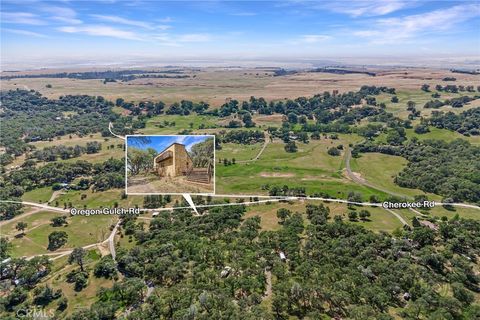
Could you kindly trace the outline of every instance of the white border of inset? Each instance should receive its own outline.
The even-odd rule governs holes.
[[[131,137],[139,137],[137,136],[144,137],[178,137],[201,136],[213,137],[214,147],[214,166],[213,171],[214,169],[213,176],[213,193],[187,193],[193,195],[208,196],[212,196],[216,194],[216,150],[215,146],[216,144],[215,135],[207,134],[202,134],[178,135],[172,134],[174,135],[156,135],[152,134],[144,135],[134,134],[136,135],[126,135],[125,138],[125,194],[128,195],[182,195],[188,192],[180,193],[128,193],[127,183],[128,185],[127,167],[128,161],[127,157],[128,147],[128,138]]]

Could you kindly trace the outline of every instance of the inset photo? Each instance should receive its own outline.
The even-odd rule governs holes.
[[[215,137],[211,135],[126,135],[126,194],[180,194],[184,193],[202,195],[215,194]]]

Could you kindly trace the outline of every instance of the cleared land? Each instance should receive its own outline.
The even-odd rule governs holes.
[[[214,189],[213,183],[209,184],[200,184],[187,181],[185,177],[160,178],[152,173],[148,175],[128,176],[127,189],[127,193],[143,193],[147,194],[164,193],[213,193]]]
[[[135,207],[135,205],[143,205],[143,197],[139,196],[129,196],[124,199],[121,198],[121,194],[126,190],[122,189],[111,189],[103,192],[94,192],[91,190],[70,190],[64,194],[59,196],[54,202],[58,201],[60,207],[62,207],[71,203],[73,207],[82,208],[85,206],[89,208],[115,207],[116,203],[119,207]]]
[[[424,106],[428,101],[438,99],[442,101],[447,99],[458,98],[464,96],[474,97],[477,93],[475,92],[462,92],[454,93],[440,92],[433,89],[431,92],[424,92],[419,88],[404,90],[396,90],[395,96],[399,99],[398,103],[391,102],[391,98],[395,95],[382,93],[376,97],[377,103],[386,103],[386,110],[401,118],[406,119],[410,113],[407,109],[407,102],[412,101],[416,103],[416,109],[421,111],[421,116],[426,117],[430,116],[431,112],[435,110],[444,112],[451,111],[455,113],[459,113],[466,110],[474,107],[478,107],[479,103],[479,100],[475,100],[465,105],[461,108],[452,108],[451,106],[447,105],[437,109],[428,108],[424,108]],[[431,94],[437,91],[440,95],[440,98],[433,98]],[[437,84],[446,85],[442,81]],[[453,84],[463,84],[462,82]],[[416,121],[419,122],[418,118]]]
[[[38,188],[24,193],[22,197],[23,200],[33,202],[44,203],[49,201],[53,193],[53,191],[51,187],[41,187],[43,188]]]
[[[13,256],[17,257],[48,253],[48,235],[54,231],[65,231],[68,236],[68,241],[64,246],[57,250],[59,252],[76,247],[84,246],[102,241],[106,239],[110,233],[110,226],[115,223],[116,217],[109,215],[99,215],[86,217],[80,216],[67,216],[68,225],[61,227],[53,227],[50,220],[54,217],[59,216],[63,214],[46,211],[41,211],[22,219],[6,224],[2,227],[2,234],[8,235],[13,246],[12,251]],[[15,226],[19,221],[25,221],[28,225],[22,237],[19,231],[15,230]]]
[[[349,191],[357,191],[368,197],[373,194],[384,195],[384,194],[354,183],[342,176],[343,156],[334,157],[327,154],[328,148],[342,144],[344,146],[362,139],[358,136],[352,135],[339,135],[339,140],[328,139],[312,140],[307,144],[297,142],[298,149],[297,153],[287,153],[284,149],[284,143],[279,140],[269,143],[260,158],[256,162],[226,166],[218,163],[216,168],[217,184],[217,193],[262,194],[268,194],[268,190],[264,188],[266,185],[273,186],[305,187],[308,194],[316,192],[324,192],[333,197],[346,197]]]
[[[246,145],[234,143],[223,143],[220,150],[216,150],[217,166],[223,165],[219,162],[223,159],[228,159],[230,160],[234,158],[237,161],[242,161],[251,160],[255,158],[261,149],[264,143],[257,143],[249,145]]]
[[[344,221],[363,226],[370,230],[377,232],[384,231],[391,232],[397,228],[401,228],[402,226],[401,222],[392,214],[382,208],[374,207],[360,207],[356,206],[350,209],[345,204],[337,203],[327,203],[323,202],[323,204],[330,208],[330,217],[332,220],[334,216],[338,215],[342,217]],[[282,203],[273,203],[255,206],[247,207],[247,211],[245,218],[256,216],[260,216],[262,230],[278,230],[281,226],[276,214],[280,208],[285,208],[292,211],[292,213],[299,212],[305,212],[306,203],[319,204],[319,201],[294,201],[296,202]],[[368,210],[371,214],[368,220],[362,221],[363,220],[349,221],[348,218],[348,211],[358,211],[363,209]]]
[[[123,148],[124,144],[124,140],[114,137],[102,137],[100,133],[96,133],[88,136],[68,135],[58,137],[50,141],[44,141],[30,142],[29,144],[33,146],[38,150],[41,150],[48,147],[59,146],[73,147],[77,145],[84,147],[86,146],[88,142],[97,142],[101,144],[102,148],[98,152],[89,154],[83,152],[80,156],[67,159],[62,159],[58,156],[56,162],[74,162],[79,160],[83,160],[92,163],[100,163],[112,158],[117,159],[121,159],[125,156],[125,152]],[[12,164],[8,165],[8,168],[15,166],[21,166],[26,160],[25,154],[16,158]],[[39,161],[36,159],[32,159],[37,161],[36,164],[37,168],[53,162]]]
[[[357,174],[359,178],[367,181],[371,184],[380,188],[390,191],[394,193],[412,197],[415,195],[425,194],[423,191],[416,189],[403,188],[394,183],[394,177],[407,165],[407,160],[401,157],[377,153],[366,153],[357,158],[352,158],[350,161],[351,169]],[[433,194],[428,194],[428,197],[433,200],[439,200],[442,198]]]
[[[407,138],[412,139],[410,138],[415,137],[420,140],[433,139],[443,140],[447,142],[450,142],[456,139],[462,139],[467,141],[474,145],[480,145],[480,136],[471,136],[467,137],[457,132],[444,129],[435,128],[430,126],[429,129],[431,131],[424,134],[418,134],[414,132],[414,129],[405,129]],[[383,133],[374,139],[379,142],[386,143],[387,133]]]
[[[374,69],[369,70],[378,74],[374,77],[363,74],[339,74],[311,72],[302,72],[291,75],[274,77],[271,68],[240,69],[230,68],[205,68],[194,70],[186,68],[185,73],[192,77],[183,79],[138,79],[128,82],[119,82],[103,84],[102,79],[86,80],[41,78],[2,80],[1,84],[4,89],[28,88],[39,91],[48,97],[57,97],[67,94],[78,94],[101,95],[111,100],[118,98],[123,98],[128,101],[159,100],[170,103],[186,99],[196,101],[205,101],[215,106],[222,104],[229,98],[241,100],[247,100],[252,96],[263,97],[268,100],[276,100],[288,98],[296,98],[300,96],[310,96],[325,91],[339,90],[341,92],[357,90],[363,85],[370,85],[394,87],[400,92],[406,90],[418,90],[422,84],[427,83],[433,87],[437,84],[446,84],[442,79],[448,76],[457,78],[456,84],[469,85],[478,85],[478,76],[466,74],[454,74],[447,70],[416,68]],[[47,73],[46,69],[29,73]],[[47,88],[46,84],[51,84],[52,88]],[[60,72],[59,69],[51,72]],[[69,71],[81,71],[77,69]]]
[[[153,117],[147,121],[146,128],[139,130],[144,134],[148,134],[152,135],[159,134],[177,134],[183,130],[194,130],[198,132],[206,132],[205,129],[198,129],[202,125],[206,128],[213,128],[217,127],[218,118],[213,117],[209,116],[193,115],[182,116],[180,115],[162,115],[160,116]]]

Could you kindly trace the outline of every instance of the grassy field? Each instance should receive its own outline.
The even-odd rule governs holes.
[[[364,209],[369,211],[372,215],[367,220],[363,221],[359,219],[353,222],[348,219],[348,215],[344,215],[344,221],[355,224],[356,225],[360,225],[366,228],[375,232],[380,232],[382,231],[387,232],[391,232],[397,228],[401,228],[403,224],[400,221],[400,220],[391,213],[382,208],[376,207],[359,207],[355,207],[357,212]]]
[[[364,179],[371,184],[380,188],[390,191],[394,193],[412,197],[415,195],[425,194],[423,191],[416,189],[403,188],[394,183],[394,177],[407,165],[407,160],[401,157],[377,153],[363,153],[360,158],[352,158],[350,162],[352,171],[360,174],[360,177]],[[433,194],[428,194],[428,197],[433,200],[440,200],[441,197]]]
[[[258,194],[268,194],[268,190],[262,190],[263,185],[271,185],[297,187],[303,186],[309,194],[316,192],[325,192],[332,196],[345,198],[349,191],[355,191],[362,192],[365,197],[379,193],[369,188],[354,183],[343,177],[342,170],[344,165],[342,156],[335,157],[327,154],[328,148],[341,144],[345,145],[359,141],[360,137],[353,135],[340,135],[339,140],[324,139],[312,141],[308,144],[298,143],[298,153],[287,153],[284,149],[284,143],[278,140],[268,144],[260,159],[253,162],[228,166],[218,163],[216,168],[217,184],[217,193]]]
[[[428,117],[433,110],[445,111],[451,111],[455,113],[459,113],[470,108],[477,106],[478,102],[474,101],[470,104],[467,105],[462,108],[452,108],[449,106],[445,106],[438,109],[426,109],[422,107],[430,100],[435,100],[431,95],[436,92],[433,88],[432,92],[423,92],[419,87],[415,89],[403,90],[397,90],[396,96],[398,97],[399,101],[398,103],[392,103],[391,99],[394,95],[383,93],[377,96],[376,97],[377,103],[385,103],[387,107],[386,110],[401,118],[406,119],[410,113],[407,109],[407,101],[414,101],[416,104],[416,109],[421,111],[421,116]],[[441,96],[439,100],[443,101],[447,99],[455,98],[463,96],[469,96],[473,97],[476,93],[465,92],[455,93],[449,93],[439,92]]]
[[[1,228],[1,233],[4,235],[12,236],[20,233],[15,228],[16,224],[21,221],[27,223],[27,228],[24,232],[28,234],[30,230],[38,227],[44,224],[49,224],[51,219],[62,214],[57,212],[45,211],[40,211],[33,214],[26,216],[15,221],[5,223]]]
[[[253,117],[253,121],[255,122],[257,126],[262,127],[270,127],[268,126],[275,127],[280,127],[282,123],[282,119],[284,118],[284,115],[280,114],[267,115],[255,114]]]
[[[244,161],[253,159],[258,153],[261,149],[264,143],[259,143],[248,145],[233,143],[221,143],[221,150],[216,150],[216,154],[217,166],[220,166],[219,159],[227,159],[231,160],[233,157],[237,161]]]
[[[118,147],[119,145],[123,145],[123,140],[115,137],[102,137],[100,133],[90,135],[81,137],[77,135],[68,135],[59,137],[51,141],[41,141],[29,143],[38,149],[42,149],[48,147],[63,145],[64,146],[74,146],[79,145],[85,147],[88,142],[96,141],[102,144],[102,149],[97,153],[90,154],[84,153],[78,157],[64,160],[57,158],[57,162],[74,162],[80,160],[84,160],[93,163],[102,162],[111,158],[120,159],[124,157],[125,153],[123,149]],[[40,166],[50,163],[48,162],[40,162],[36,165]]]
[[[186,116],[176,115],[165,115],[157,116],[153,117],[147,121],[146,128],[139,130],[141,133],[153,135],[158,134],[177,134],[181,131],[190,129],[195,130],[203,132],[204,129],[199,129],[199,126],[203,124],[207,128],[213,128],[217,127],[217,123],[218,118],[210,116],[204,116],[191,114]],[[172,126],[166,124],[165,121],[169,123],[176,123]]]
[[[366,209],[371,213],[371,217],[365,221],[358,220],[354,222],[348,220],[348,212],[351,211],[345,204],[339,203],[322,203],[330,208],[330,217],[332,222],[335,215],[343,216],[343,221],[363,226],[368,229],[375,232],[385,231],[386,232],[391,232],[397,228],[402,227],[402,223],[392,214],[382,208],[376,207],[354,207],[354,210],[358,212],[359,210]],[[284,208],[291,210],[293,212],[305,212],[307,203],[316,204],[316,205],[320,203],[319,201],[295,201],[290,203],[276,203],[276,202],[251,206],[247,207],[247,213],[245,214],[245,218],[256,216],[260,216],[262,230],[278,230],[281,226],[276,215],[277,209]],[[303,219],[307,219],[305,215]]]
[[[433,88],[436,84],[446,85],[441,79],[452,74],[449,70],[414,68],[385,70],[387,69],[371,70],[378,74],[374,77],[362,74],[340,74],[303,72],[287,76],[273,77],[271,70],[258,68],[252,69],[204,68],[197,70],[185,69],[185,74],[192,75],[188,79],[137,79],[133,81],[109,83],[105,84],[100,79],[90,80],[40,78],[1,80],[2,89],[28,88],[36,90],[49,97],[57,98],[62,95],[71,94],[77,94],[100,95],[112,101],[120,97],[128,101],[138,102],[148,100],[156,101],[161,100],[168,104],[184,99],[196,101],[205,101],[216,107],[222,104],[228,99],[248,100],[250,96],[263,97],[267,100],[293,99],[302,96],[309,96],[326,91],[338,90],[342,92],[358,90],[362,85],[388,86],[396,88],[401,102],[409,96],[402,96],[402,92],[419,90],[422,84],[427,83]],[[474,75],[462,74],[454,74],[457,79],[456,84],[469,85],[475,85],[478,80]],[[33,72],[48,73],[48,69]],[[46,84],[51,84],[52,88],[46,88]]]
[[[406,129],[407,138],[412,139],[410,138],[415,137],[420,140],[433,139],[442,140],[448,142],[450,142],[456,139],[462,139],[467,141],[474,145],[480,145],[480,136],[472,136],[468,137],[461,134],[457,132],[444,129],[435,128],[430,126],[429,128],[430,132],[423,134],[418,134],[414,132],[414,129]],[[376,137],[375,141],[382,143],[386,143],[387,134],[383,133]]]
[[[23,200],[33,202],[44,203],[48,202],[51,197],[53,193],[52,187],[48,186],[46,187],[38,188],[24,193],[22,197]]]
[[[122,140],[114,137],[102,137],[100,133],[95,133],[97,134],[93,134],[81,137],[75,134],[62,136],[56,138],[51,141],[42,141],[32,142],[28,144],[35,146],[38,149],[59,145],[68,146],[76,146],[74,145],[86,146],[86,143],[95,141],[106,145],[122,143]]]
[[[442,206],[436,206],[433,208],[426,212],[431,216],[440,218],[444,216],[445,216],[450,219],[454,217],[457,213],[460,217],[470,219],[480,220],[480,210],[475,209],[471,208],[466,208],[456,207],[454,211],[447,210]]]
[[[104,143],[101,151],[97,153],[89,154],[83,154],[77,158],[73,158],[65,160],[58,160],[59,162],[63,161],[68,162],[74,162],[78,160],[83,160],[87,161],[91,163],[100,163],[105,161],[111,158],[117,159],[121,159],[125,157],[125,152],[122,148],[118,148],[115,143],[115,148],[106,149],[107,144]]]
[[[85,260],[85,266],[89,273],[88,286],[79,292],[74,290],[74,284],[66,282],[66,276],[70,271],[78,268],[78,265],[69,265],[66,258],[62,258],[55,262],[54,270],[49,277],[46,283],[55,288],[60,288],[68,300],[68,306],[64,313],[66,314],[70,314],[78,308],[82,308],[89,307],[96,299],[95,295],[101,287],[108,288],[112,286],[115,280],[100,278],[96,278],[93,273],[93,266],[97,263],[101,256],[99,251],[97,249],[88,250]],[[52,307],[54,307],[56,302],[52,302]]]
[[[48,241],[48,235],[54,231],[65,231],[68,236],[68,242],[58,250],[84,246],[105,240],[108,236],[110,232],[110,226],[115,223],[116,217],[109,215],[102,215],[86,217],[77,216],[67,217],[68,225],[63,227],[54,227],[50,225],[50,219],[53,215],[45,215],[41,216],[41,213],[37,213],[32,216],[40,216],[38,219],[35,217],[31,225],[35,224],[35,227],[30,229],[27,228],[25,237],[12,238],[13,251],[12,252],[13,256],[27,256],[37,254],[47,253]],[[61,214],[56,213],[57,216]]]
[[[133,207],[138,204],[139,206],[143,204],[143,196],[128,196],[127,199],[121,199],[121,194],[125,189],[111,189],[106,191],[100,192],[92,192],[92,190],[70,190],[65,194],[61,195],[55,200],[59,202],[59,206],[63,207],[63,203],[72,203],[74,207],[81,208],[85,205],[89,208],[114,207],[116,201],[120,207]],[[82,194],[86,194],[86,198],[82,200],[81,198]]]
[[[419,134],[415,133],[413,129],[406,129],[406,133],[408,138],[416,137],[420,140],[433,139],[444,140],[442,141],[450,142],[456,139],[461,139],[469,141],[472,145],[480,145],[480,136],[471,136],[467,137],[457,132],[445,129],[441,129],[433,127],[429,127],[430,132],[423,134]]]
[[[285,208],[294,212],[305,212],[305,202],[295,201],[297,202],[285,203],[281,203],[275,202],[256,205],[251,206],[247,206],[247,211],[244,217],[246,219],[255,216],[259,216],[261,219],[261,226],[262,230],[268,231],[277,230],[281,228],[276,213],[280,208]]]
[[[115,246],[118,250],[118,248],[123,248],[128,250],[134,247],[136,243],[136,242],[132,236],[124,236],[126,235],[121,236],[117,234],[115,237]],[[145,220],[145,222],[147,226],[147,222]]]

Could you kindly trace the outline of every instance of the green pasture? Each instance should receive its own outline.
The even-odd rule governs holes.
[[[55,227],[51,226],[50,221],[44,217],[40,218],[41,224],[29,230],[28,227],[25,232],[25,236],[11,238],[11,242],[13,246],[13,256],[27,256],[37,254],[48,253],[48,235],[54,231],[65,231],[68,236],[68,242],[58,250],[70,248],[79,247],[103,241],[110,235],[110,226],[115,223],[116,217],[109,215],[97,215],[88,217],[80,216],[72,216],[67,219],[69,225],[61,227]],[[41,215],[41,213],[37,213],[33,215]],[[56,213],[57,216],[62,214]]]
[[[457,132],[446,129],[440,129],[435,127],[429,126],[430,132],[423,134],[418,134],[414,132],[414,129],[406,129],[406,134],[408,139],[415,137],[420,140],[434,139],[438,140],[442,140],[448,142],[450,142],[456,139],[462,139],[467,141],[474,145],[480,145],[480,136],[472,136],[468,137],[461,134]],[[374,139],[377,143],[386,143],[387,134],[383,133]]]
[[[349,191],[359,191],[367,198],[374,194],[385,196],[383,193],[354,183],[343,177],[342,171],[344,164],[342,156],[333,157],[327,154],[328,148],[341,144],[345,146],[360,139],[357,135],[341,135],[338,140],[324,139],[311,141],[307,144],[297,143],[298,153],[287,153],[284,149],[284,143],[278,140],[268,144],[265,150],[257,161],[227,166],[217,163],[216,170],[217,193],[250,194],[268,194],[268,190],[261,190],[264,185],[276,186],[305,187],[308,194],[319,192],[324,192],[333,197],[345,198]]]
[[[394,181],[394,177],[407,165],[408,161],[404,157],[383,154],[379,153],[362,153],[359,158],[352,158],[350,161],[352,171],[360,174],[360,178],[365,180],[370,184],[384,190],[410,197],[421,194],[425,194],[422,190],[405,188],[398,186]],[[440,200],[439,196],[432,194],[428,194],[428,197],[433,200]]]
[[[221,150],[216,149],[216,155],[217,165],[220,166],[219,160],[225,159],[225,158],[230,160],[234,157],[236,161],[244,161],[253,159],[258,153],[261,149],[264,143],[257,143],[249,145],[240,144],[234,143],[221,143]]]
[[[199,130],[200,125],[202,125],[206,128],[213,128],[217,127],[217,123],[218,118],[210,116],[205,116],[193,114],[184,116],[182,115],[162,115],[153,117],[147,121],[146,128],[139,130],[142,134],[150,135],[173,134],[177,134],[183,130]],[[173,122],[176,124],[172,125],[169,125]],[[166,124],[165,121],[169,123],[170,124]]]
[[[25,231],[24,231],[27,235],[29,232],[29,230],[36,228],[44,224],[49,224],[51,219],[56,216],[67,215],[66,213],[64,214],[58,212],[46,211],[40,211],[30,215],[26,214],[22,214],[26,217],[9,222],[7,222],[1,226],[1,234],[10,236],[21,233],[14,228],[18,222],[23,222],[27,223],[27,227]]]
[[[48,186],[47,187],[43,187],[34,189],[30,191],[25,192],[22,197],[22,200],[31,202],[44,203],[48,202],[50,199],[53,193],[52,187]]]
[[[85,206],[88,208],[92,208],[113,207],[117,203],[119,207],[123,207],[125,208],[132,207],[143,204],[143,197],[139,196],[128,196],[127,199],[121,199],[121,195],[124,189],[110,189],[110,190],[99,192],[94,192],[91,190],[68,190],[65,194],[59,195],[55,202],[58,201],[59,207],[63,207],[64,203],[68,204],[71,202],[74,207],[81,208]],[[82,194],[87,196],[82,200]]]
[[[377,103],[386,103],[386,111],[392,113],[400,118],[407,119],[409,112],[407,109],[407,102],[412,101],[416,103],[416,109],[421,111],[421,116],[429,116],[432,110],[451,111],[458,113],[472,107],[467,105],[462,108],[455,109],[447,106],[437,109],[427,109],[423,108],[428,101],[437,99],[443,101],[447,99],[455,98],[463,96],[474,96],[475,93],[466,92],[454,93],[450,93],[440,92],[440,98],[432,98],[432,94],[436,92],[434,88],[430,87],[431,92],[425,92],[419,89],[417,90],[397,90],[396,95],[400,101],[397,103],[390,102],[393,95],[384,93],[376,96]]]

